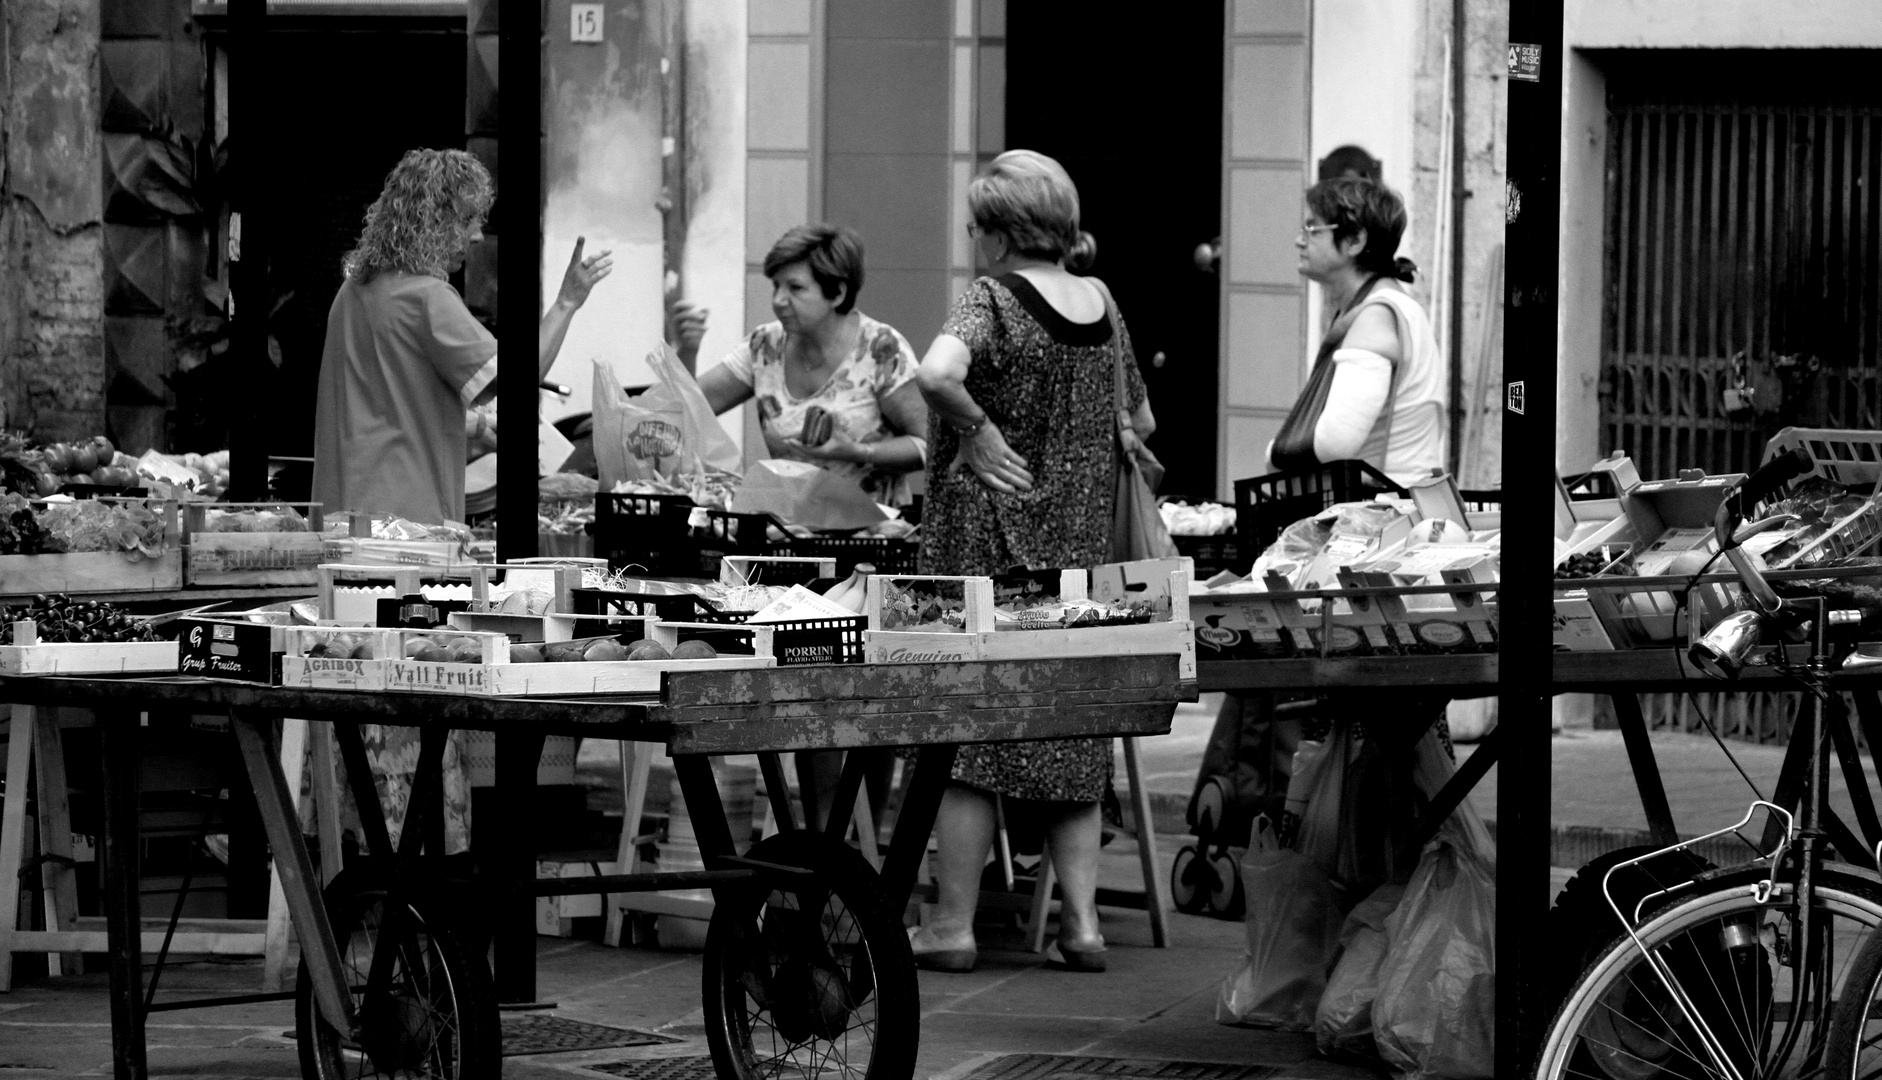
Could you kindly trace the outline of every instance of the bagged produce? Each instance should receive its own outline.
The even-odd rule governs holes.
[[[1426,850],[1406,889],[1406,897],[1386,923],[1387,950],[1371,1012],[1379,1054],[1401,1077],[1411,1080],[1470,1080],[1494,1076],[1495,936],[1494,870],[1490,859],[1472,849],[1458,830],[1448,829]]]
[[[1337,956],[1315,1015],[1316,1043],[1322,1052],[1374,1057],[1377,1053],[1373,1032],[1372,1013],[1387,947],[1386,924],[1406,893],[1404,884],[1389,883],[1379,887],[1353,908],[1339,931]]]
[[[629,399],[611,367],[598,357],[594,364],[594,447],[601,485],[611,488],[618,482],[686,472],[735,471],[742,460],[737,446],[719,424],[696,381],[668,344],[649,352],[647,361],[658,383],[634,399]]]
[[[1221,984],[1215,1014],[1217,1022],[1298,1031],[1313,1029],[1316,1008],[1326,983],[1327,962],[1338,935],[1342,917],[1339,891],[1311,859],[1282,845],[1265,815],[1256,819],[1249,849],[1239,859],[1246,900],[1246,950],[1241,968]]]

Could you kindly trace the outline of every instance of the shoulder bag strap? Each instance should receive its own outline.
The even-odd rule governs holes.
[[[1118,419],[1118,435],[1120,443],[1126,453],[1133,453],[1137,441],[1130,420],[1130,410],[1128,404],[1128,384],[1124,366],[1125,362],[1121,327],[1114,298],[1108,287],[1100,278],[1086,278],[1099,290],[1105,305],[1107,318],[1112,330],[1111,349],[1114,373],[1114,410]]]

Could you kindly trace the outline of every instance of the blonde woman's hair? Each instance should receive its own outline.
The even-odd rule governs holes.
[[[383,191],[368,210],[358,244],[343,257],[342,270],[347,279],[364,284],[388,271],[446,278],[448,265],[459,255],[484,220],[495,198],[490,173],[472,154],[461,150],[416,149],[408,151],[388,175]]]
[[[1065,169],[1054,158],[1029,150],[1010,150],[999,155],[971,182],[967,195],[969,211],[976,225],[984,231],[1001,233],[1023,256],[1064,263],[1075,272],[1088,268],[1096,253],[1095,238],[1079,228],[1080,206],[1077,189]]]

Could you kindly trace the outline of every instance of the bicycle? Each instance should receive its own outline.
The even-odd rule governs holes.
[[[1864,956],[1882,969],[1882,881],[1867,869],[1830,861],[1827,737],[1833,724],[1848,724],[1847,705],[1828,683],[1849,658],[1859,614],[1832,610],[1822,596],[1780,599],[1739,544],[1771,520],[1737,531],[1745,512],[1808,468],[1808,459],[1792,453],[1769,461],[1728,495],[1713,518],[1715,542],[1734,569],[1750,605],[1718,622],[1688,650],[1693,663],[1714,678],[1735,678],[1746,666],[1769,666],[1807,690],[1810,757],[1795,811],[1758,799],[1738,824],[1612,865],[1602,878],[1602,891],[1620,931],[1583,971],[1555,1016],[1538,1057],[1539,1078],[1586,1077],[1633,1080],[1664,1076],[1755,1080],[1825,1076],[1838,991],[1852,984]],[[1764,855],[1740,866],[1712,869],[1694,856],[1691,848],[1750,826],[1762,808],[1767,814]],[[1808,659],[1794,663],[1798,647],[1808,647]]]

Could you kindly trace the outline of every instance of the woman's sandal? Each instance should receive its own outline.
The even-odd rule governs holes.
[[[1070,971],[1096,973],[1105,971],[1107,950],[1102,944],[1094,948],[1082,949],[1067,946],[1062,938],[1057,938],[1047,947],[1046,954],[1048,966]]]
[[[915,939],[921,927],[909,927],[908,934],[913,959],[917,968],[949,973],[970,973],[975,969],[977,958],[977,947],[923,950],[915,948]]]

